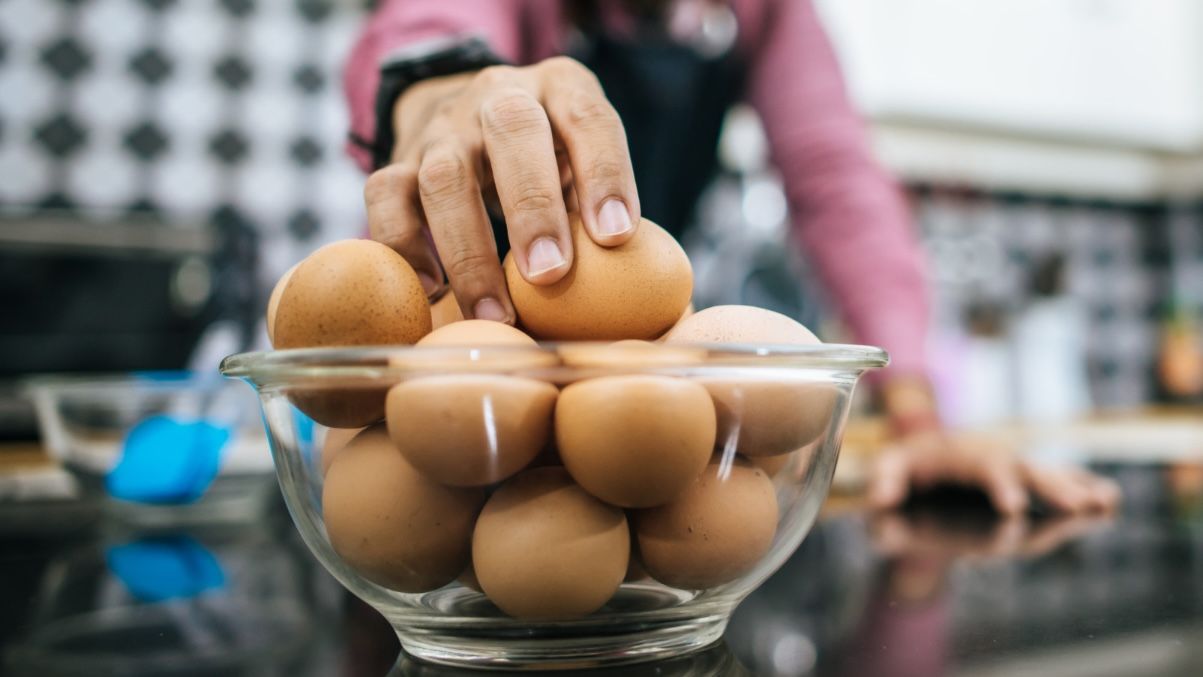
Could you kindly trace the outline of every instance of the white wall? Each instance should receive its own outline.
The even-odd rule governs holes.
[[[919,122],[1043,138],[1179,152],[1203,152],[1203,3],[1198,0],[816,0],[837,46],[854,93],[866,113],[875,120]]]

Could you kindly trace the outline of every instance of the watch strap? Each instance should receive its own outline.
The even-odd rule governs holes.
[[[426,42],[408,47],[394,54],[382,64],[375,105],[376,133],[371,147],[373,167],[379,168],[389,164],[396,139],[393,123],[393,109],[396,102],[409,86],[426,79],[448,76],[506,63],[504,59],[495,54],[481,37],[474,36],[441,38],[433,43]]]

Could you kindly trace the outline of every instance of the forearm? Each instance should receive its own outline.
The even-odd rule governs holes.
[[[753,56],[749,98],[763,118],[776,164],[782,172],[795,226],[795,235],[858,341],[884,346],[892,354],[892,374],[924,374],[928,303],[922,256],[901,193],[874,159],[863,125],[848,99],[837,61],[810,2],[790,0],[773,4],[775,15]]]

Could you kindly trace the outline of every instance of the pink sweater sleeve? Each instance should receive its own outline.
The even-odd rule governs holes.
[[[513,63],[526,63],[552,55],[560,33],[558,11],[530,11],[530,0],[381,0],[357,39],[344,69],[344,87],[350,110],[351,133],[360,139],[369,140],[375,136],[375,101],[379,80],[379,66],[382,60],[401,47],[426,39],[457,35],[477,35],[483,37],[497,55]],[[366,171],[371,169],[370,153],[352,143],[349,150],[357,163]]]
[[[748,97],[763,119],[774,160],[783,175],[796,236],[859,342],[883,346],[892,354],[893,372],[924,372],[929,309],[922,256],[900,191],[875,161],[862,123],[847,96],[837,60],[810,0],[771,0],[754,4],[766,14],[753,18],[763,28],[758,40],[744,42],[752,46]]]

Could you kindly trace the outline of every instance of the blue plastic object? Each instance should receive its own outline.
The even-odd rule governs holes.
[[[171,599],[187,599],[209,590],[220,589],[225,586],[226,577],[218,559],[207,549],[193,538],[181,535],[145,539],[109,548],[105,556],[110,570],[126,587],[134,597],[145,602],[158,602]]]
[[[205,421],[183,421],[163,415],[146,418],[131,430],[126,438],[123,453],[118,463],[106,477],[106,486],[112,496],[124,500],[156,504],[177,504],[193,502],[201,497],[218,474],[223,449],[231,437],[231,430]]]

